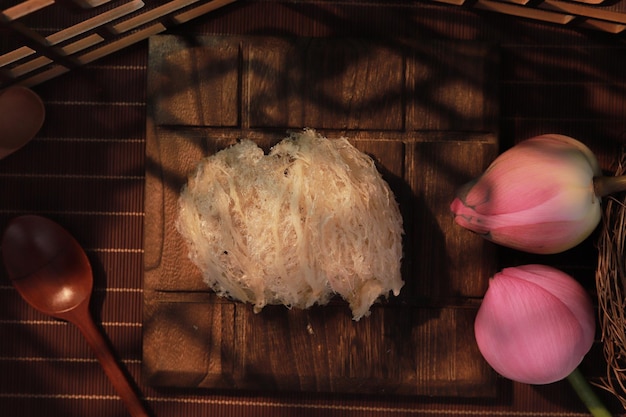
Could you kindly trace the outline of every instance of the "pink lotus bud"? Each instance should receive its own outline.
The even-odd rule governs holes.
[[[589,296],[581,285],[570,276],[554,268],[541,265],[527,265],[518,267],[506,268],[492,278],[475,321],[475,336],[480,351],[487,362],[501,375],[519,382],[533,384],[545,384],[563,379],[575,370],[591,347],[594,339],[595,329],[594,311]]]
[[[463,187],[451,205],[456,223],[498,244],[523,251],[542,254],[558,253],[576,246],[593,232],[601,218],[600,200],[594,192],[594,178],[602,175],[599,165],[591,150],[579,141],[562,135],[543,135],[521,142],[496,158],[483,175]]]

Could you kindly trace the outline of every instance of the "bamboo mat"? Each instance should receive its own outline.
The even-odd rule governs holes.
[[[36,87],[46,106],[47,120],[33,143],[0,162],[0,226],[19,214],[34,213],[52,218],[68,229],[85,248],[94,268],[95,290],[91,308],[125,367],[133,377],[154,417],[248,416],[586,416],[566,382],[536,387],[500,380],[497,398],[474,399],[402,396],[376,396],[180,390],[152,388],[142,381],[142,316],[145,144],[148,43],[143,42]],[[548,25],[511,17],[428,3],[413,2],[319,1],[266,1],[240,1],[170,31],[176,34],[231,34],[262,35],[410,37],[473,40],[495,43],[500,49],[501,143],[503,147],[536,134],[556,132],[580,138],[598,154],[604,169],[610,169],[626,137],[626,50],[622,37]],[[0,275],[0,415],[9,417],[60,416],[116,417],[128,415],[76,328],[36,313],[21,300],[2,271]],[[500,262],[506,264],[534,261],[560,266],[591,287],[596,260],[592,240],[567,253],[542,258],[501,250]],[[580,368],[595,383],[605,374],[600,345],[596,345]],[[598,392],[618,415],[624,415],[618,404],[606,393]],[[41,22],[41,29],[55,31],[58,21]]]

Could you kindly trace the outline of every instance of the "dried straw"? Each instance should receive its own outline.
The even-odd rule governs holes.
[[[606,198],[605,214],[601,227],[601,232],[598,242],[599,258],[596,273],[596,282],[599,305],[599,321],[601,326],[604,355],[607,362],[607,377],[602,381],[604,387],[618,398],[625,409],[626,407],[626,272],[625,268],[626,224],[626,193],[622,193]],[[615,175],[624,175],[626,168],[626,155],[622,154],[622,158],[618,164]]]

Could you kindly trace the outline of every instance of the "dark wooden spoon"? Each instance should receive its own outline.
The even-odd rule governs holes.
[[[27,143],[35,136],[42,126],[45,118],[45,110],[43,102],[37,94],[28,88],[20,86],[12,86],[0,91],[0,159],[4,158],[22,147]]]
[[[2,240],[2,253],[5,266],[13,285],[21,295],[32,307],[50,316],[70,322],[77,326],[84,336],[132,416],[137,417],[147,417],[148,415],[142,403],[110,350],[104,337],[94,323],[88,308],[93,286],[93,277],[90,263],[84,251],[75,239],[58,224],[46,218],[27,214],[11,220],[4,233]]]

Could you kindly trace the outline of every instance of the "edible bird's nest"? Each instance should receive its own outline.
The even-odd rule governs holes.
[[[369,156],[358,150],[346,139],[326,139],[309,128],[299,132],[293,132],[267,154],[251,140],[244,140],[200,161],[181,193],[177,228],[189,245],[191,259],[202,272],[205,282],[220,295],[252,304],[257,313],[267,304],[283,304],[289,307],[308,308],[315,304],[324,305],[336,294],[348,301],[355,320],[368,315],[372,304],[391,293],[398,295],[404,283],[401,276],[402,238],[403,230],[401,214],[393,193]]]

